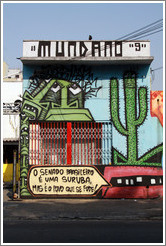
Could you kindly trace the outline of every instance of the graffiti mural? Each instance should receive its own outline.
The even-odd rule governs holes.
[[[115,149],[113,149],[113,161],[114,165],[130,165],[151,166],[161,166],[162,148],[163,148],[162,144],[152,149],[139,158],[138,157],[138,140],[137,136],[138,134],[137,129],[142,125],[146,118],[148,109],[147,103],[147,88],[141,86],[138,90],[138,98],[139,112],[139,116],[137,116],[137,89],[136,74],[130,72],[124,74],[123,84],[125,101],[125,114],[126,126],[124,127],[120,121],[119,114],[119,91],[118,82],[116,78],[112,78],[110,84],[110,97],[111,119],[117,131],[121,134],[127,138],[127,157],[124,156]]]
[[[148,83],[141,86],[138,81],[140,75],[135,72],[123,72],[127,69],[122,69],[116,78],[113,68],[107,67],[100,71],[99,67],[76,66],[72,65],[68,66],[57,65],[53,66],[34,67],[32,72],[28,78],[28,85],[25,89],[21,111],[21,197],[57,197],[61,196],[78,197],[127,198],[150,198],[162,196],[162,189],[163,183],[161,163],[163,144],[154,142],[151,148],[147,144],[143,150],[143,154],[139,155],[139,149],[142,145],[140,135],[140,131],[149,121],[150,110],[148,90]],[[115,132],[121,137],[125,139],[123,147],[126,151],[126,155],[121,151],[120,140],[114,136]],[[46,54],[46,49],[50,47],[48,43],[41,43],[39,49],[44,45]],[[94,44],[94,51],[100,52],[98,44]],[[151,115],[156,116],[155,110],[151,110]],[[102,118],[106,111],[106,122]]]
[[[151,91],[150,97],[151,95],[150,105],[150,109],[151,115],[152,117],[156,117],[158,118],[161,125],[163,126],[163,91]]]
[[[112,187],[104,187],[102,191],[102,194],[103,198],[138,198],[151,198],[162,197],[163,187],[163,173],[161,168],[144,167],[128,166],[117,166],[111,167],[107,166],[104,170],[104,176],[108,182],[112,183]]]
[[[23,96],[23,101],[21,111],[21,136],[20,140],[21,150],[21,196],[29,196],[30,194],[27,188],[27,179],[29,164],[29,121],[35,121],[33,120],[44,121],[77,121],[75,122],[82,121],[86,122],[94,121],[93,117],[88,109],[84,109],[84,104],[86,99],[96,96],[101,87],[97,87],[97,78],[94,79],[92,74],[89,69],[82,68],[78,69],[74,68],[67,72],[67,70],[63,67],[54,67],[54,70],[48,68],[34,72],[34,75],[30,77],[30,84],[29,89],[31,90],[26,90]],[[73,81],[71,82],[63,79],[69,78]]]
[[[32,119],[45,120],[50,120],[61,121],[59,120],[69,121],[73,119],[72,117],[73,113],[75,115],[74,120],[78,121],[82,119],[84,121],[89,120],[93,120],[93,118],[88,110],[89,109],[83,109],[83,105],[82,92],[81,88],[76,84],[64,80],[54,79],[48,80],[43,80],[35,90],[30,94],[27,90],[24,94],[24,100],[22,108],[23,112],[27,115]]]
[[[73,66],[48,66],[41,68],[43,69],[36,70],[38,69],[35,70],[33,75],[29,78],[29,87],[28,89],[31,93],[35,89],[41,84],[42,87],[43,85],[42,83],[44,79],[46,81],[52,79],[64,80],[73,83],[73,86],[77,87],[76,86],[81,88],[82,100],[83,108],[84,106],[85,100],[86,100],[92,97],[96,97],[98,92],[102,87],[98,85],[98,78],[94,76],[93,72],[91,72],[91,68],[84,66],[75,66],[71,65]]]
[[[95,196],[101,190],[102,186],[107,186],[111,187],[111,184],[109,183],[95,166],[81,165],[83,166],[51,166],[53,167],[47,166],[43,166],[37,167],[33,166],[30,170],[28,178],[29,178],[29,189],[32,195],[40,197],[41,196],[51,197],[60,196],[77,196],[77,197],[81,196],[88,197]]]

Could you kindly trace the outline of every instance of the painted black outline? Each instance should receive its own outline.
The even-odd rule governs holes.
[[[158,168],[156,167],[161,168],[162,166],[162,164],[160,163],[156,163],[156,165],[150,165],[153,163],[149,163],[149,165],[145,164],[147,163],[146,161],[142,163],[144,163],[144,165],[139,165],[141,164],[137,165],[130,165],[126,163],[127,164],[123,164],[125,165],[119,163],[115,164],[115,163],[111,165],[116,166],[124,166],[139,167],[154,167]],[[157,148],[164,145],[163,144],[163,143],[160,144],[154,147],[145,153],[139,158],[138,157],[136,161],[139,161],[140,160],[146,155]],[[127,161],[126,157],[124,157],[122,153],[116,149],[117,148],[112,147],[112,151],[114,152],[114,150],[119,154],[123,156],[126,160]]]
[[[115,41],[115,57],[122,57],[122,41]],[[117,52],[117,45],[120,45],[120,52],[118,55]]]
[[[50,53],[51,41],[39,41],[38,52],[38,57],[41,57],[41,49],[43,46],[43,53],[44,51],[43,57],[46,57],[46,54],[45,49],[47,45],[48,47],[48,57],[50,57]]]
[[[101,50],[100,43],[102,42],[98,41],[92,41],[92,56],[95,57],[95,52],[96,54],[95,50],[97,49],[98,50],[98,54],[97,57],[101,57]],[[98,45],[96,48],[95,45]]]
[[[56,41],[56,55],[55,53],[56,57],[64,57],[64,41],[61,41],[61,50],[63,51],[59,52],[58,50],[59,46],[59,41]]]

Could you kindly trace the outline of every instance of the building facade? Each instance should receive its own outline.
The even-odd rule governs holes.
[[[23,63],[23,101],[21,111],[20,159],[21,163],[21,198],[56,197],[131,198],[146,198],[162,196],[163,179],[162,164],[162,153],[163,149],[162,126],[158,118],[151,116],[150,107],[150,65],[154,58],[150,56],[150,41],[35,41],[29,40],[23,42],[23,57],[20,58]]]
[[[22,76],[22,72],[18,69],[9,69],[9,66],[5,63],[7,62],[3,62],[3,85],[2,83],[3,97],[2,99],[3,103],[3,181],[6,182],[12,182],[13,178],[13,151],[16,150],[17,154],[17,168],[16,177],[18,181],[19,175],[19,166],[18,161],[19,149],[20,127],[20,106],[22,98],[21,99],[22,93],[22,83],[23,85]]]

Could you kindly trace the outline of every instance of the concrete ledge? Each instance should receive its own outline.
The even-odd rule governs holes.
[[[69,57],[71,58],[65,57],[22,57],[17,59],[20,59],[23,63],[23,64],[27,65],[54,64],[78,64],[85,64],[104,65],[112,65],[123,64],[121,65],[130,64],[151,64],[154,58],[153,56],[147,57],[137,56],[139,57],[94,57],[88,56],[90,57]]]

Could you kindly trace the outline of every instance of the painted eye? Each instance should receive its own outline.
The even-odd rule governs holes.
[[[81,88],[79,87],[75,84],[73,84],[69,89],[72,94],[75,95],[81,92]]]
[[[51,90],[56,93],[62,88],[56,83],[52,86]]]
[[[50,79],[45,79],[46,84],[47,83],[50,82]]]

